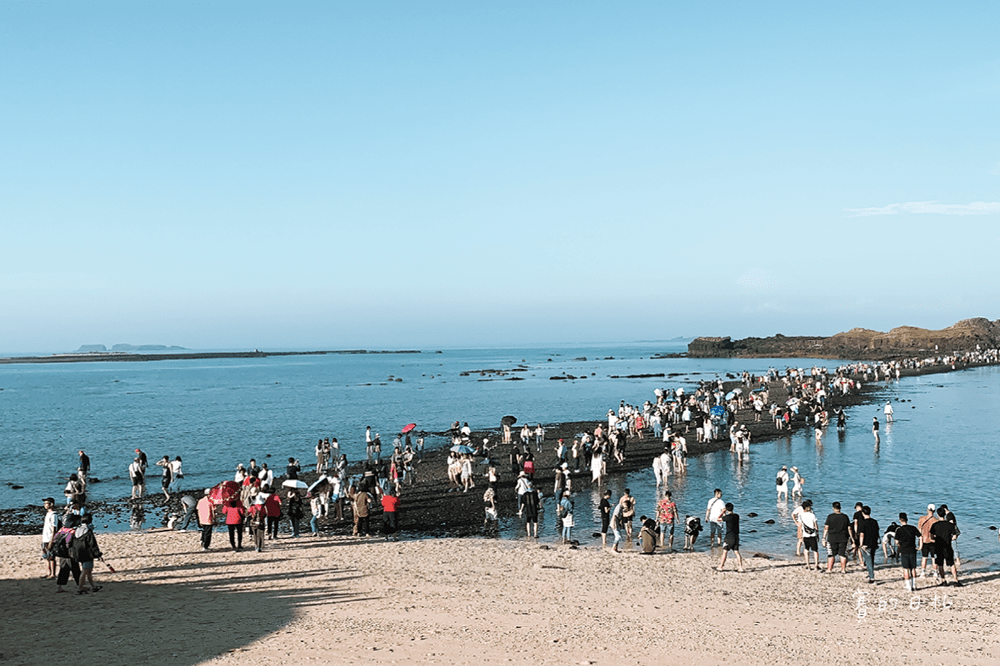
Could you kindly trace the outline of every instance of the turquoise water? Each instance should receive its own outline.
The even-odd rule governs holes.
[[[427,351],[420,354],[339,355],[135,363],[0,365],[0,508],[36,504],[46,495],[60,496],[66,475],[75,469],[78,449],[85,449],[92,460],[92,474],[105,481],[91,486],[91,496],[117,498],[128,494],[126,469],[137,446],[153,460],[165,454],[183,456],[186,487],[204,487],[229,477],[236,462],[250,459],[281,461],[292,455],[309,464],[317,438],[336,435],[351,460],[363,455],[364,426],[369,424],[387,440],[404,424],[414,422],[427,431],[443,431],[454,421],[468,421],[473,428],[495,428],[504,414],[515,414],[522,423],[599,419],[621,399],[640,405],[658,387],[692,386],[715,375],[785,366],[783,360],[651,359],[652,354],[683,349],[653,342],[628,345]],[[726,451],[691,460],[686,479],[673,478],[674,495],[682,512],[702,515],[712,488],[719,486],[741,514],[756,512],[760,517],[743,521],[745,548],[777,553],[794,551],[794,531],[789,517],[792,505],[775,503],[773,476],[780,465],[798,466],[821,517],[834,499],[850,507],[857,500],[870,504],[883,527],[901,510],[920,516],[927,503],[947,502],[962,526],[962,556],[997,564],[997,535],[986,528],[1000,522],[994,500],[998,493],[998,368],[983,369],[906,379],[883,388],[887,397],[914,401],[896,405],[897,423],[886,429],[877,452],[870,431],[871,416],[882,412],[875,405],[854,408],[843,438],[832,429],[818,448],[811,433],[755,445],[749,463],[739,468]],[[596,528],[596,496],[577,480],[577,534],[588,538]],[[640,499],[640,512],[653,513],[655,489],[651,470],[612,483],[616,495],[626,483]],[[681,373],[673,378],[611,379],[610,375],[661,373]],[[555,538],[553,511],[542,525],[542,538]],[[519,369],[502,378],[473,372]],[[517,535],[516,523],[507,517],[503,533]],[[588,378],[555,382],[548,378],[567,374]],[[795,360],[799,368],[832,361]]]

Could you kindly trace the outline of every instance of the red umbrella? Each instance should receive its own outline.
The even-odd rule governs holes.
[[[208,498],[215,504],[221,505],[230,500],[240,498],[240,485],[234,481],[225,481],[212,488]]]
[[[401,434],[405,434],[410,432],[416,428],[416,424],[415,423],[411,423],[404,426],[401,431]]]

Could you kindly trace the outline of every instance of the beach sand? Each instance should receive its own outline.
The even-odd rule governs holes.
[[[747,573],[713,571],[718,560],[705,552],[644,555],[530,542],[477,539],[431,539],[390,543],[336,536],[268,541],[264,552],[230,552],[225,533],[216,532],[210,552],[200,550],[197,531],[98,534],[113,575],[99,562],[94,575],[103,590],[86,595],[56,594],[54,581],[43,580],[38,537],[1,536],[3,611],[0,663],[43,664],[58,659],[78,664],[360,664],[373,663],[468,664],[831,663],[842,664],[913,663],[979,664],[1000,663],[1000,574],[969,566],[964,588],[928,587],[913,595],[903,589],[898,568],[878,568],[879,585],[869,586],[857,565],[847,576],[819,574],[793,562],[746,557]],[[859,593],[865,597],[866,616],[859,618]]]

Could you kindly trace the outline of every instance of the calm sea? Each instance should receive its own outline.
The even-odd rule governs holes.
[[[653,388],[697,385],[697,381],[744,370],[759,371],[788,364],[783,360],[653,359],[654,354],[683,350],[682,346],[652,342],[618,345],[425,351],[419,354],[332,355],[135,363],[0,365],[0,508],[37,504],[44,495],[60,496],[67,474],[75,469],[78,449],[85,449],[92,460],[92,475],[104,480],[90,488],[94,498],[117,498],[129,494],[126,469],[137,446],[153,461],[164,455],[183,457],[186,487],[206,487],[231,476],[235,463],[254,457],[279,463],[293,455],[307,465],[318,437],[336,436],[351,460],[363,455],[364,426],[370,425],[387,440],[407,422],[429,431],[443,431],[454,421],[468,421],[473,428],[495,428],[506,413],[524,423],[599,419],[622,399],[637,405],[653,397]],[[883,416],[876,405],[850,409],[847,432],[840,436],[832,428],[819,447],[808,433],[754,446],[749,464],[738,467],[727,451],[692,459],[686,479],[673,478],[673,491],[681,512],[702,515],[713,487],[721,487],[743,516],[744,550],[782,554],[794,551],[793,505],[775,502],[774,474],[781,465],[797,466],[822,518],[834,499],[848,507],[860,500],[870,505],[883,528],[902,510],[919,517],[929,503],[946,502],[959,519],[962,558],[999,565],[997,533],[987,528],[1000,523],[997,436],[1000,427],[1000,368],[983,369],[906,379],[886,385],[883,392],[896,403],[897,422],[886,429],[877,450],[870,432],[871,415]],[[596,495],[577,482],[577,534],[587,542],[597,526]],[[651,470],[611,483],[616,496],[627,484],[640,499],[640,512],[653,513],[655,488]],[[542,538],[556,538],[554,511],[550,507],[542,526]],[[617,374],[680,373],[670,378],[612,379]],[[517,521],[507,518],[502,524],[504,536],[518,535]],[[799,368],[832,361],[795,360]],[[478,373],[483,370],[508,370],[506,377]],[[555,381],[549,378],[568,374],[586,379]]]

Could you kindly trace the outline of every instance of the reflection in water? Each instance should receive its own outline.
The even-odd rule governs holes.
[[[141,504],[136,504],[131,511],[130,520],[130,528],[133,530],[142,530],[145,519],[145,510]]]

